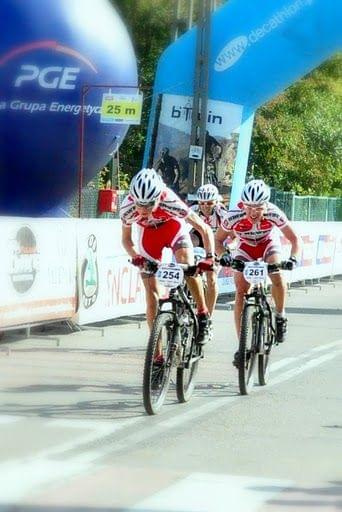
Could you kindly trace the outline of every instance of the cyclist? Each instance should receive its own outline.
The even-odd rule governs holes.
[[[167,187],[154,169],[142,169],[132,178],[129,194],[121,204],[120,215],[122,222],[122,244],[131,258],[133,264],[141,268],[141,276],[145,287],[147,308],[146,313],[148,325],[151,330],[157,311],[159,295],[157,280],[153,274],[147,273],[144,267],[146,260],[161,261],[163,247],[170,247],[177,262],[190,265],[194,264],[193,246],[186,225],[186,221],[201,234],[207,254],[205,260],[199,263],[200,268],[206,270],[213,265],[214,237],[209,227],[171,190]],[[195,276],[185,278],[196,303],[199,323],[199,331],[198,342],[203,344],[207,342],[211,334],[211,323],[205,301],[202,281]],[[138,243],[135,247],[132,237],[132,224],[138,224]]]
[[[300,241],[290,224],[285,214],[276,206],[269,202],[270,196],[270,190],[263,180],[253,179],[246,184],[242,192],[241,200],[236,207],[226,212],[221,225],[217,230],[215,240],[217,254],[221,256],[223,263],[229,264],[231,259],[230,253],[224,250],[223,242],[227,236],[227,232],[232,232],[239,239],[234,257],[243,261],[252,261],[260,258],[269,263],[276,263],[280,261],[280,245],[275,233],[274,227],[277,227],[291,244],[291,252],[286,266],[290,270],[296,265],[300,249]],[[283,276],[279,271],[269,274],[272,282],[272,294],[275,304],[276,326],[276,342],[283,342],[287,329],[287,320],[285,316],[285,308],[286,286]],[[240,329],[241,315],[244,297],[250,286],[246,281],[241,272],[234,272],[234,278],[236,289],[234,314],[236,329],[239,337]],[[237,367],[239,355],[237,351],[234,358],[234,363]]]
[[[214,234],[220,225],[221,225],[223,213],[226,210],[223,204],[219,202],[219,193],[217,187],[211,184],[204,184],[197,191],[198,204],[192,206],[191,209],[201,218],[212,230]],[[207,291],[206,296],[206,301],[210,315],[211,315],[215,307],[218,294],[218,289],[217,276],[216,272],[206,272]],[[197,230],[193,229],[190,233],[194,247],[203,247],[203,241],[200,234]]]
[[[222,155],[222,145],[210,134],[207,129],[205,140],[205,151],[206,171],[207,177],[209,181],[216,185],[218,183],[217,170],[218,161],[219,161]]]
[[[156,164],[156,172],[161,176],[163,180],[166,184],[168,186],[178,194],[179,189],[180,179],[180,168],[178,162],[176,158],[170,155],[170,151],[168,147],[164,147],[161,152],[160,158]]]

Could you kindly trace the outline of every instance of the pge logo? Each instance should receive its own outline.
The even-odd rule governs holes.
[[[76,81],[81,70],[81,67],[52,65],[44,66],[39,66],[28,63],[20,65],[17,75],[14,80],[14,86],[18,88],[23,87],[29,83],[37,83],[41,88],[50,89],[73,90],[76,88]],[[97,70],[90,60],[75,49],[62,45],[55,41],[37,41],[16,47],[0,57],[0,66],[4,65],[8,62],[24,54],[39,50],[46,50],[64,54],[80,61],[97,74]]]
[[[34,65],[22,65],[21,68],[22,74],[16,78],[14,86],[19,87],[25,82],[31,82],[36,80],[42,88],[53,89],[67,89],[72,90],[76,88],[75,82],[80,71],[81,68],[71,67],[49,66],[41,69]]]

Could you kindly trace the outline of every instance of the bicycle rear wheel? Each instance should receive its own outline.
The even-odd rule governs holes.
[[[252,305],[245,305],[242,313],[240,337],[239,342],[239,365],[238,369],[239,383],[239,387],[241,395],[247,395],[251,390],[254,384],[254,372],[256,360],[256,338],[258,330],[258,322],[255,307]]]
[[[272,345],[272,335],[269,316],[265,316],[260,326],[260,350],[262,353],[258,355],[258,376],[259,383],[262,387],[267,384],[269,376],[269,363],[270,353]]]
[[[158,413],[164,403],[170,382],[172,365],[172,360],[174,355],[173,346],[174,316],[166,311],[158,314],[154,322],[149,339],[146,352],[143,379],[143,399],[145,410],[150,416]]]
[[[195,389],[195,381],[200,359],[200,347],[193,343],[194,329],[193,319],[192,318],[188,325],[181,327],[182,348],[183,352],[182,357],[182,366],[177,368],[176,391],[177,397],[179,402],[182,403],[189,401]]]

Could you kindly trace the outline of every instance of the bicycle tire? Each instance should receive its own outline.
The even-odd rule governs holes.
[[[258,377],[259,385],[263,386],[267,384],[269,376],[269,367],[270,353],[272,345],[272,336],[271,331],[270,320],[269,316],[265,316],[260,327],[260,348],[263,353],[258,355]]]
[[[143,378],[143,401],[146,412],[150,415],[154,415],[159,412],[163,405],[169,388],[171,375],[173,354],[171,349],[173,340],[173,331],[174,317],[172,313],[166,312],[159,313],[154,322],[148,342],[145,359]],[[165,327],[166,334],[166,343],[163,351],[164,359],[164,364],[157,368],[154,362],[157,348],[162,336],[162,332]],[[159,379],[161,381],[159,386]]]
[[[239,357],[238,374],[240,394],[245,395],[249,394],[254,384],[254,372],[256,360],[255,341],[258,325],[257,326],[258,320],[256,315],[255,306],[247,304],[243,309],[241,321],[241,326],[239,342]]]
[[[199,363],[199,359],[193,362],[189,368],[185,368],[184,366],[177,368],[176,386],[176,390],[177,398],[180,403],[185,403],[189,401],[194,391],[196,383],[195,384]],[[189,351],[187,351],[187,346],[191,351],[191,357],[199,355],[198,350],[199,352],[200,348],[191,342],[194,335],[194,331],[193,324],[189,326],[188,339],[186,340],[182,339],[183,343],[185,340],[185,347],[182,362],[183,366],[186,360],[189,355]]]

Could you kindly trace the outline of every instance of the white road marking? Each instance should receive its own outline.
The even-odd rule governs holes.
[[[50,419],[46,426],[55,428],[56,427],[68,428],[85,429],[94,430],[94,426],[97,432],[103,430],[104,432],[109,431],[113,431],[113,423],[108,421],[100,421],[96,420],[96,421],[91,420],[79,419],[66,419],[59,418],[55,419]],[[125,422],[124,426],[127,424]]]
[[[271,361],[270,371],[271,373],[278,370],[283,367],[293,363],[301,361],[301,360],[310,358],[318,352],[326,351],[331,349],[342,344],[342,340],[338,340],[336,341],[315,347],[306,352],[293,357],[282,358],[282,359],[273,363]]]
[[[14,423],[19,421],[23,419],[23,418],[19,416],[5,415],[1,415],[0,418],[0,425],[2,425]]]
[[[172,512],[256,512],[260,506],[287,487],[291,485],[290,481],[268,479],[264,478],[246,477],[206,473],[195,473],[158,492],[126,511],[151,511],[166,512],[172,510]]]
[[[270,372],[274,372],[294,362],[298,361],[298,359],[294,357],[286,357],[288,358],[283,358],[280,360],[270,364]]]
[[[308,370],[318,366],[325,362],[329,361],[342,354],[342,349],[339,349],[327,354],[321,356],[315,359],[312,359],[296,368],[287,371],[273,378],[267,386],[272,386],[280,383],[295,377]]]
[[[40,489],[41,485],[50,483],[87,472],[94,469],[94,463],[106,455],[131,448],[141,442],[165,433],[166,431],[205,415],[240,399],[239,395],[214,399],[198,405],[199,398],[195,396],[188,406],[187,411],[179,413],[176,405],[172,410],[173,417],[163,421],[162,416],[152,419],[145,416],[129,419],[115,424],[102,422],[97,427],[95,422],[89,422],[89,427],[93,429],[91,433],[60,445],[46,450],[33,456],[0,464],[0,480],[1,484],[0,503],[13,503],[35,489]],[[291,379],[342,354],[342,339],[326,346],[330,352],[308,360],[299,366],[274,376],[267,387],[273,386]],[[143,422],[143,426],[114,444],[102,446],[92,449],[91,445],[114,433]],[[82,450],[81,455],[71,455],[66,452],[77,449]],[[254,393],[266,389],[263,387],[255,387]],[[309,353],[301,354],[300,359],[307,358]],[[51,460],[52,457],[62,457],[61,461]],[[62,420],[48,420],[56,424]],[[70,420],[71,424],[75,425],[75,420]],[[329,350],[333,347],[339,347],[335,350]],[[216,508],[215,512],[221,509]]]

